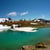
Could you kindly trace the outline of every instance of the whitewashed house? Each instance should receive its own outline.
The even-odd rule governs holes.
[[[11,20],[8,18],[0,18],[0,22],[4,22],[9,21]]]
[[[40,20],[38,19],[34,19],[34,22],[40,22]]]
[[[39,24],[37,23],[31,23],[29,24],[35,25]]]

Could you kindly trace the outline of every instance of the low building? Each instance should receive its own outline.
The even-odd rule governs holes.
[[[29,24],[35,25],[39,24],[37,23],[31,23]]]
[[[43,23],[50,24],[50,20],[40,19],[35,19],[32,21],[37,22]]]
[[[6,22],[11,21],[11,18],[0,18],[0,22]]]
[[[40,22],[40,20],[38,19],[34,19],[34,22]]]

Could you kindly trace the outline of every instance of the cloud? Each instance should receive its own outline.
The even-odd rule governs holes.
[[[6,15],[8,16],[15,16],[19,15],[20,16],[27,15],[28,13],[28,11],[20,13],[15,12],[11,12]]]
[[[16,16],[18,14],[15,12],[11,12],[6,15],[8,16]]]
[[[20,16],[27,15],[28,13],[28,11],[20,13]]]

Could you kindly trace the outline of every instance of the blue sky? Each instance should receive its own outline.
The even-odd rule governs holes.
[[[0,0],[0,16],[1,18],[5,17],[5,18],[9,17],[15,20],[23,19],[27,19],[30,20],[35,18],[39,18],[50,19],[50,0]]]

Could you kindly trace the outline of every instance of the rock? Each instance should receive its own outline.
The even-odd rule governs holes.
[[[21,50],[35,50],[35,47],[31,45],[28,45],[21,47]]]
[[[37,44],[36,47],[37,48],[46,48],[47,46],[45,43],[41,42]]]

